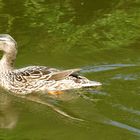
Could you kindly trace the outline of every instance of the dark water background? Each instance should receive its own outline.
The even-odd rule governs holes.
[[[40,104],[24,99],[12,96],[1,89],[0,100],[0,139],[3,140],[86,140],[139,140],[140,138],[140,52],[140,0],[65,0],[0,0],[0,33],[7,33],[14,37],[18,44],[18,54],[16,63],[16,67],[22,67],[30,65],[45,65],[61,69],[78,68],[82,68],[81,74],[92,80],[100,81],[104,85],[99,89],[86,89],[83,91],[72,91],[58,97],[38,97],[45,102],[52,104],[73,117],[79,118],[85,121],[80,121],[68,118],[58,113],[46,105]]]

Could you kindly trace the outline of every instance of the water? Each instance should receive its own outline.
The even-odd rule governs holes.
[[[102,140],[125,140],[123,139],[132,140],[140,139],[140,103],[139,105],[140,95],[139,89],[140,81],[140,49],[139,45],[140,33],[140,17],[139,0],[128,1],[110,0],[106,1],[100,0],[58,0],[51,1],[39,0],[27,0],[23,1],[15,0],[0,0],[0,33],[7,33],[14,37],[18,44],[18,54],[16,62],[16,67],[22,67],[30,65],[45,65],[61,69],[76,68],[82,68],[81,74],[92,80],[101,81],[103,86],[97,89],[73,90],[57,97],[49,97],[45,95],[35,95],[24,98],[14,96],[1,89],[0,100],[0,139],[5,140],[19,139],[24,140],[53,140],[58,139],[89,140],[93,139]]]

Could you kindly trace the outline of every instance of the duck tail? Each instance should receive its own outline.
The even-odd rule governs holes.
[[[93,81],[91,81],[89,80],[87,83],[83,83],[82,86],[83,87],[95,87],[103,85],[99,82]]]
[[[78,80],[79,79],[82,86],[83,87],[95,87],[103,85],[101,83],[96,81],[92,81],[88,79],[87,78],[82,76],[78,76]]]

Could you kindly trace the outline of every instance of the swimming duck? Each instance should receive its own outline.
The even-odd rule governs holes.
[[[79,69],[59,70],[54,68],[50,68],[45,66],[30,66],[18,69],[14,69],[14,62],[16,58],[17,50],[17,44],[16,42],[10,35],[6,34],[1,34],[0,37],[0,49],[3,53],[3,55],[0,61],[0,86],[7,90],[13,92],[11,93],[24,94],[22,95],[28,94],[34,92],[45,92],[53,94],[57,94],[62,93],[61,91],[72,89],[75,89],[85,87],[90,87],[99,86],[102,84],[99,82],[91,81],[86,78],[82,76],[80,76],[76,73],[81,69]]]

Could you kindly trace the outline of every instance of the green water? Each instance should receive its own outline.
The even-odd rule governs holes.
[[[13,96],[1,89],[0,98],[0,139],[3,140],[86,140],[135,140],[140,139],[140,64],[140,0],[81,0],[23,0],[0,0],[0,33],[7,33],[14,37],[18,44],[18,54],[16,62],[16,67],[22,67],[30,65],[45,65],[61,69],[78,68],[82,69],[81,74],[92,80],[101,81],[103,85],[100,89],[88,89],[77,91],[70,91],[58,97],[49,97],[45,95],[37,95],[42,101],[50,104],[73,117],[84,120],[82,121],[74,120],[56,112],[54,108],[32,101]]]

